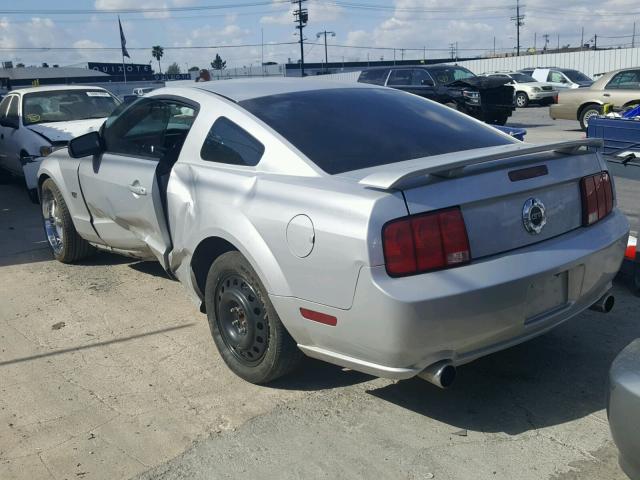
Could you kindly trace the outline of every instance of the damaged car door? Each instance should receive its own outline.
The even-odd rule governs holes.
[[[79,170],[79,177],[86,204],[91,214],[95,230],[107,246],[128,252],[133,255],[148,258],[156,257],[166,269],[171,242],[166,221],[166,187],[171,170],[178,157],[197,112],[197,106],[174,98],[153,97],[140,99],[122,111],[117,112],[107,120],[101,134],[104,150],[103,154],[83,158]]]

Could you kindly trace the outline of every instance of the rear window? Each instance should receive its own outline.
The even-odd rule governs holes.
[[[496,130],[452,109],[411,94],[392,89],[372,88],[344,88],[290,93],[257,98],[239,102],[243,107],[266,123],[283,136],[324,171],[333,174],[451,152],[507,144],[516,142]]]

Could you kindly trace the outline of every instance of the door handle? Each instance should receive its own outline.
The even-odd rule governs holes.
[[[146,195],[146,189],[147,188],[143,187],[137,180],[128,186],[129,190],[135,194],[140,195]]]
[[[608,93],[604,93],[603,96],[606,97],[610,97],[610,94]]]

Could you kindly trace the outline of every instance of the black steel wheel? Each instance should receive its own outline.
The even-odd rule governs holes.
[[[239,361],[249,366],[253,366],[259,363],[263,358],[268,346],[268,319],[265,318],[266,310],[254,288],[244,277],[236,273],[230,273],[220,280],[217,286],[215,296],[216,319],[221,336],[226,346]]]
[[[231,251],[220,256],[213,262],[208,273],[205,288],[205,304],[211,333],[217,348],[228,367],[240,377],[252,383],[261,384],[267,383],[288,373],[295,368],[302,356],[294,340],[286,330],[272,304],[262,283],[248,261],[238,251]]]

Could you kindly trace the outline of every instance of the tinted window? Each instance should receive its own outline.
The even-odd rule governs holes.
[[[433,81],[429,75],[425,70],[421,69],[414,69],[412,72],[411,84],[415,86],[426,85],[433,85]]]
[[[465,68],[456,66],[452,66],[450,67],[443,67],[435,68],[430,71],[431,76],[440,84],[447,85],[445,84],[451,83],[457,80],[465,79],[475,77],[475,74]]]
[[[609,83],[606,88],[609,89],[640,89],[640,69],[635,71],[631,71],[621,72],[615,75]]]
[[[422,98],[393,89],[371,88],[346,88],[282,94],[242,101],[241,105],[276,130],[326,172],[332,174],[462,150],[514,143],[515,141],[459,112]]]
[[[115,97],[103,90],[61,90],[30,93],[23,95],[23,121],[25,125],[47,122],[56,122],[96,118],[107,118],[119,104]]]
[[[387,73],[388,75],[388,70],[384,69],[378,69],[374,70],[366,70],[361,73],[358,80],[359,82],[376,84],[383,85],[386,79]]]
[[[407,69],[400,70],[392,70],[386,85],[393,86],[406,86],[411,85],[411,70]]]
[[[158,159],[166,158],[176,159],[188,132],[195,118],[195,109],[180,103],[166,100],[158,100],[142,99],[119,111],[107,120],[103,134],[107,152]]]
[[[571,80],[575,82],[591,82],[592,80],[581,72],[576,70],[563,70],[563,73]]]
[[[209,161],[237,165],[254,166],[258,164],[264,152],[264,146],[243,129],[225,117],[220,117],[215,121],[206,138],[201,150],[201,159]]]
[[[529,75],[524,74],[520,73],[515,73],[510,75],[510,77],[518,83],[532,83],[537,81],[534,78]]]

